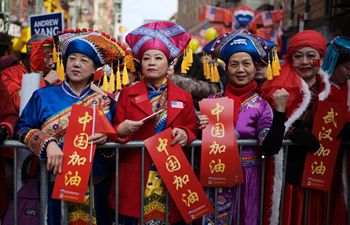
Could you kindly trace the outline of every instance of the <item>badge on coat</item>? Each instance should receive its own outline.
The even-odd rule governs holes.
[[[138,96],[134,98],[136,103],[140,103],[145,101],[149,99],[148,98],[146,95],[140,95],[142,96]]]
[[[171,101],[171,106],[172,108],[176,108],[183,109],[184,107],[183,102],[179,101]]]

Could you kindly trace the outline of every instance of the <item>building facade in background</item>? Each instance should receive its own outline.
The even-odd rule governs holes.
[[[347,29],[347,24],[350,20],[350,0],[305,0],[303,1],[297,0],[219,0],[179,0],[178,5],[177,22],[180,24],[192,34],[196,36],[199,35],[203,27],[208,27],[216,25],[207,21],[200,22],[200,15],[205,4],[218,7],[226,8],[231,10],[236,7],[243,5],[245,5],[255,10],[268,5],[275,9],[283,9],[283,28],[284,36],[286,40],[297,32],[304,29],[314,29],[320,32],[329,40],[336,35],[342,34],[340,35],[350,36],[350,29]]]

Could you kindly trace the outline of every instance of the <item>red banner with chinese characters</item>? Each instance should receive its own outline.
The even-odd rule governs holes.
[[[335,164],[340,144],[340,140],[336,137],[344,125],[346,118],[345,109],[338,104],[325,101],[319,101],[312,132],[319,142],[321,146],[315,153],[308,152],[304,168],[304,172],[302,182],[303,187],[321,190],[325,191],[329,191],[331,186]]]
[[[243,183],[243,177],[239,152],[235,132],[233,117],[233,100],[226,97],[225,98],[209,99],[205,99],[199,102],[201,115],[207,115],[209,119],[209,123],[202,132],[202,142],[201,159],[200,180],[202,185],[208,187],[231,187],[238,183]]]
[[[88,138],[91,134],[97,132],[102,133],[115,134],[115,131],[102,110],[99,106],[96,106],[95,113],[93,108],[85,107],[81,105],[74,104],[72,107],[69,123],[65,137],[65,141],[63,149],[64,155],[62,165],[62,173],[57,173],[52,198],[68,201],[82,203],[84,198],[90,176],[96,145],[89,145]],[[95,131],[93,132],[93,123],[95,119]]]
[[[173,139],[171,135],[172,130],[169,128],[164,131],[144,141],[147,149],[154,163],[170,194],[186,223],[189,223],[199,218],[208,213],[212,213],[213,209],[193,171],[188,161],[179,144],[171,146],[171,143]]]

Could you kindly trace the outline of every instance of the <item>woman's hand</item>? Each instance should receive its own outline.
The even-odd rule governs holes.
[[[203,129],[208,125],[209,121],[209,118],[205,115],[199,115],[198,118],[198,129],[204,130]]]
[[[283,88],[279,89],[277,89],[273,94],[275,109],[279,112],[280,112],[284,113],[286,110],[287,102],[289,97],[289,93]]]
[[[59,146],[58,146],[56,142],[52,141],[47,145],[46,151],[47,159],[47,170],[49,171],[53,170],[53,173],[56,174],[57,172],[61,173],[62,171],[62,167],[63,153]]]
[[[118,136],[123,136],[130,135],[137,131],[144,123],[144,122],[128,120],[129,119],[125,120],[121,123],[119,125],[117,129]]]
[[[174,144],[179,143],[182,147],[186,145],[188,138],[187,134],[185,130],[180,128],[174,128],[172,131],[172,136],[174,139],[171,144],[172,145],[176,145]]]
[[[88,140],[91,145],[91,142],[93,142],[93,144],[102,144],[106,143],[108,138],[107,135],[100,133],[95,133],[95,134],[90,136],[88,139]]]

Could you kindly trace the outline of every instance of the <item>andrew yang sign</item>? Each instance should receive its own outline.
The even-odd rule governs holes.
[[[43,14],[30,16],[29,21],[30,19],[30,27],[31,35],[38,34],[45,34],[52,37],[53,36],[57,35],[58,32],[64,30],[63,16],[62,12],[54,12],[56,13]]]

